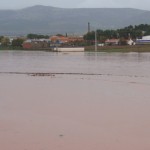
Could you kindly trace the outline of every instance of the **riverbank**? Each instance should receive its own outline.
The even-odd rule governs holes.
[[[102,52],[150,52],[150,45],[138,45],[130,46],[126,45],[128,46],[102,46],[104,47],[100,46],[102,47],[98,46],[97,48],[97,51]],[[95,46],[86,46],[85,49],[85,51],[95,51]]]
[[[130,46],[126,45],[128,46],[98,46],[97,49],[98,52],[121,52],[125,53],[130,52],[150,52],[150,45],[138,45]],[[32,49],[25,49],[21,47],[13,47],[9,46],[11,47],[0,47],[0,50],[15,50],[30,51],[52,51],[50,52],[54,51],[50,48]],[[85,46],[84,49],[84,51],[94,52],[95,50],[95,46]],[[74,52],[75,52],[75,50],[71,50]]]
[[[47,48],[35,49],[25,49],[21,47],[11,47],[13,46],[1,47],[0,45],[0,50],[16,50],[29,51],[52,51],[52,49],[51,48]]]

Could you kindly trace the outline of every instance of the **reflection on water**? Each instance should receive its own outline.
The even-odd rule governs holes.
[[[49,52],[33,51],[0,51],[0,72],[38,72],[43,73],[41,72],[56,73],[76,73],[97,74],[102,74],[123,75],[131,75],[136,76],[134,75],[143,76],[149,76],[150,72],[149,68],[147,69],[150,65],[150,54],[148,53],[104,53],[96,52],[98,53],[92,52],[78,53],[53,53]]]

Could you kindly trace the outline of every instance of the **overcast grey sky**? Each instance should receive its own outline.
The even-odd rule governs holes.
[[[117,8],[120,7],[122,8],[127,7],[132,8],[136,8],[150,10],[150,0],[0,0],[0,9],[15,9],[22,8],[35,5],[40,5],[53,6],[67,8],[74,8],[89,7],[93,7],[104,8],[102,7],[109,8],[113,7]]]

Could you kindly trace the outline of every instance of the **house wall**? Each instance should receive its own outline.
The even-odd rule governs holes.
[[[45,48],[49,48],[49,44],[45,41],[34,41],[30,42],[24,42],[23,44],[23,48],[26,49],[38,49]]]
[[[138,39],[136,40],[136,44],[150,44],[150,36],[143,36],[142,39]]]
[[[26,49],[31,49],[32,48],[32,44],[30,43],[23,43],[23,48]]]

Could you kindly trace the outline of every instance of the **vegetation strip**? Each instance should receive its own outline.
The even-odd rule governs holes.
[[[49,76],[54,77],[56,75],[79,75],[83,76],[81,75],[86,76],[122,76],[133,77],[137,77],[135,78],[140,77],[144,78],[143,77],[149,78],[150,76],[146,76],[132,75],[121,75],[107,74],[92,73],[60,73],[62,72],[58,73],[60,72],[56,73],[58,72],[54,73],[47,73],[33,72],[0,72],[0,74],[11,74],[22,75],[37,76]]]

